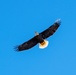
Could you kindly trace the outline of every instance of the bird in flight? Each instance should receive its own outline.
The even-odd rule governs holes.
[[[16,47],[16,50],[19,51],[28,50],[33,47],[39,43],[39,48],[43,49],[47,47],[49,43],[46,39],[47,38],[53,35],[56,31],[60,25],[61,24],[61,20],[59,19],[58,19],[53,23],[55,24],[53,24],[48,28],[40,33],[36,32],[35,31],[35,36],[29,40]]]

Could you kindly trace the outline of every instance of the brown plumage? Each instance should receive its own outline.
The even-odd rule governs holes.
[[[30,49],[31,48],[36,45],[36,44],[41,43],[41,45],[47,43],[43,40],[54,34],[60,25],[61,21],[60,23],[60,19],[59,19],[57,20],[56,21],[56,22],[48,28],[42,32],[38,34],[37,32],[36,35],[37,36],[35,36],[31,39],[25,42],[17,47],[17,51],[21,51]]]

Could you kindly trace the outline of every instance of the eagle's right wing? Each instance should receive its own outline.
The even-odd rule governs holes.
[[[28,41],[25,42],[17,47],[17,51],[20,51],[27,50],[32,47],[36,45],[38,42],[36,38],[36,36],[34,37]]]

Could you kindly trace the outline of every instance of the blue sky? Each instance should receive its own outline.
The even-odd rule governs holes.
[[[1,0],[0,3],[0,41],[0,75],[76,75],[76,0]],[[15,46],[20,44],[28,40],[34,36],[36,34],[33,32],[37,31],[40,32],[44,30],[54,23],[56,19],[61,18],[62,23],[61,24],[61,25],[57,31],[54,35],[47,39],[49,42],[49,46],[46,48],[42,50],[43,49],[39,49],[38,45],[37,45],[29,50],[21,52],[16,52],[14,49]]]

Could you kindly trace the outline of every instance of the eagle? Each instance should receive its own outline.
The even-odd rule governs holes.
[[[43,49],[47,47],[49,43],[46,39],[47,38],[53,35],[59,27],[61,23],[61,20],[59,19],[57,19],[52,25],[45,30],[40,33],[36,32],[35,31],[35,36],[29,40],[16,47],[16,50],[19,51],[28,50],[33,47],[39,43],[39,48]]]

